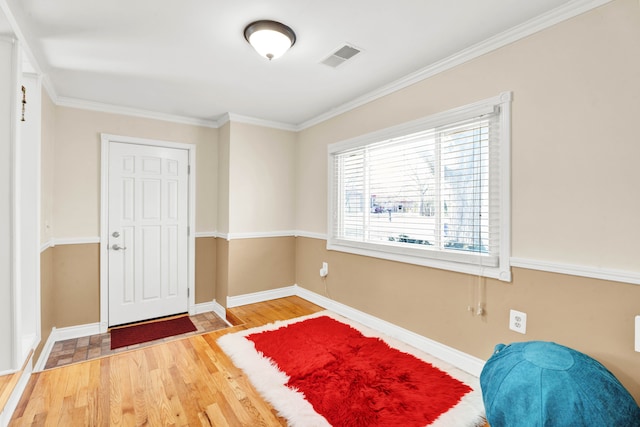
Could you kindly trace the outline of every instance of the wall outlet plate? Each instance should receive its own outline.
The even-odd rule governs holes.
[[[326,277],[328,274],[328,265],[327,261],[322,263],[322,267],[319,271],[320,277]]]
[[[510,315],[509,328],[514,331],[522,334],[526,334],[526,325],[527,317],[526,313],[515,310],[510,310]]]

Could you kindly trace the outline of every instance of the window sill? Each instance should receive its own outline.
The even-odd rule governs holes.
[[[486,277],[508,282],[512,281],[511,280],[510,266],[494,266],[480,265],[480,257],[467,254],[450,254],[447,252],[434,251],[432,254],[441,258],[425,256],[423,253],[420,257],[415,255],[415,250],[412,251],[408,248],[396,248],[392,246],[387,247],[380,244],[381,249],[361,246],[357,242],[343,241],[341,240],[335,241],[327,240],[327,250],[337,251],[381,259],[433,268],[478,276]],[[475,262],[460,262],[442,258],[451,256],[452,255],[461,259],[475,259]]]

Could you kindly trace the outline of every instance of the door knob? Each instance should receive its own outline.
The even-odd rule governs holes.
[[[118,238],[120,235],[121,234],[117,231],[114,231],[112,234],[112,235],[114,238]]]
[[[112,250],[124,250],[128,249],[126,247],[122,247],[117,244],[113,244],[112,246]]]

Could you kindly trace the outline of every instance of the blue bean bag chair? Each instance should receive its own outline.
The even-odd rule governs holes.
[[[540,427],[544,426],[591,427],[640,427],[640,408],[633,398],[612,373],[594,359],[573,349],[552,342],[532,341],[507,345],[499,344],[481,372],[480,380],[487,420],[492,427]]]

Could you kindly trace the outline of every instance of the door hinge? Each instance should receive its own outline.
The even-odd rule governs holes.
[[[192,166],[188,165],[188,175],[190,175],[191,171],[191,167]]]
[[[190,235],[190,226],[187,227],[187,233],[189,237]]]
[[[190,297],[190,288],[187,288],[187,297]]]

